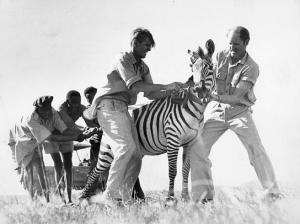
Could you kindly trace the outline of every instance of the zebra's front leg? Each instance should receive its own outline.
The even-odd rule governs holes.
[[[168,155],[169,169],[169,188],[168,197],[174,198],[174,190],[175,180],[177,173],[177,162],[178,152],[179,148],[175,148],[171,150],[168,150],[167,155]]]
[[[175,198],[174,189],[175,178],[177,174],[177,160],[179,147],[177,148],[173,148],[172,150],[168,150],[167,152],[169,165],[169,190],[168,195],[165,202],[165,206],[175,206],[177,203],[177,199]]]
[[[183,154],[182,171],[182,178],[183,176],[182,183],[182,189],[181,196],[183,200],[187,201],[191,200],[190,199],[188,188],[188,182],[190,167],[190,159],[189,154],[190,156],[190,150],[185,147],[183,149]]]

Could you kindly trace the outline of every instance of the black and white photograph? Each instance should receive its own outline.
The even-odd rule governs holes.
[[[300,45],[300,0],[210,0],[98,0],[85,1],[79,0],[0,0],[0,146],[2,154],[0,158],[0,223],[53,223],[57,224],[124,223],[133,224],[248,223],[259,224],[270,223],[287,224],[300,222],[300,134],[299,97],[300,75],[298,74]]]

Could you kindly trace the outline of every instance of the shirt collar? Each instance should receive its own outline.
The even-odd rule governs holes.
[[[137,65],[141,64],[142,60],[142,59],[138,61],[136,60],[132,52],[129,52],[129,57],[133,65],[139,66]]]
[[[233,65],[235,65],[239,63],[241,64],[245,64],[248,56],[248,52],[246,52],[242,58],[243,59],[241,59],[237,62]],[[230,51],[228,50],[226,57],[229,59],[230,59]]]
[[[239,63],[244,64],[245,64],[248,56],[248,53],[246,52],[242,59],[239,61]]]
[[[50,119],[44,120],[42,119],[37,112],[37,108],[35,108],[32,114],[33,118],[40,122],[42,124],[46,123],[47,121],[52,119],[54,111],[54,109],[52,106],[52,112],[49,118]]]

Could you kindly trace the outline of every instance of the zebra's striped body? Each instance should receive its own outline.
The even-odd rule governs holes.
[[[159,155],[168,152],[172,158],[174,153],[178,153],[174,149],[192,142],[195,138],[199,130],[198,129],[200,124],[203,120],[203,116],[205,105],[201,105],[196,103],[191,100],[188,100],[188,106],[192,114],[190,114],[179,104],[173,103],[171,97],[165,98],[167,99],[156,100],[137,109],[133,110],[133,114],[138,134],[142,155]],[[181,90],[179,97],[183,99],[187,96],[187,90]]]
[[[201,141],[201,135],[204,117],[204,112],[208,102],[206,95],[212,90],[214,82],[213,73],[213,66],[210,57],[204,56],[199,66],[201,77],[199,86],[189,87],[181,90],[178,96],[174,97],[168,97],[164,99],[156,100],[139,108],[133,110],[132,117],[133,115],[137,131],[142,155],[159,155],[167,152],[169,164],[169,177],[170,181],[169,188],[169,196],[174,196],[174,182],[177,172],[177,159],[179,148],[182,147],[186,150],[190,149],[197,141]],[[86,197],[89,187],[99,174],[105,170],[111,163],[113,159],[113,154],[108,145],[102,142],[97,167],[93,170],[89,176],[81,197]],[[189,159],[187,155],[183,162],[183,194],[188,193]],[[174,101],[175,97],[180,103]]]
[[[181,147],[188,149],[199,139],[202,128],[204,116],[203,115],[206,107],[206,103],[200,104],[192,100],[188,95],[193,94],[191,89],[180,91],[179,97],[183,99],[187,98],[186,100],[186,104],[177,104],[173,102],[171,97],[164,99],[154,101],[147,105],[145,105],[140,108],[134,110],[133,114],[138,134],[140,145],[142,155],[159,155],[165,153],[168,155],[169,169],[169,177],[170,181],[169,188],[169,196],[174,196],[174,181],[177,174],[177,159],[179,148]],[[184,181],[187,185],[189,166],[189,161],[184,161]]]

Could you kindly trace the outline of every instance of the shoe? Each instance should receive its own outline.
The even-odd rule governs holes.
[[[133,205],[134,203],[134,201],[132,200],[124,201],[120,200],[119,205],[117,206],[127,208]]]
[[[122,207],[122,199],[116,198],[112,198],[102,195],[96,195],[91,198],[91,202],[94,203],[102,204],[106,206],[107,207]]]
[[[270,193],[266,196],[266,200],[270,202],[274,202],[280,200],[284,198],[284,195],[280,193]]]
[[[213,202],[213,199],[202,199],[201,202],[201,204],[205,204]]]
[[[73,207],[73,208],[77,206],[76,204],[72,202],[69,202],[65,205],[68,207]]]
[[[117,207],[124,207],[126,206],[125,203],[122,202],[122,199],[107,199],[103,201],[103,204],[107,207],[112,207],[110,208]]]
[[[136,204],[142,204],[146,203],[146,198],[142,199],[134,199],[133,203],[131,204],[135,203]]]

